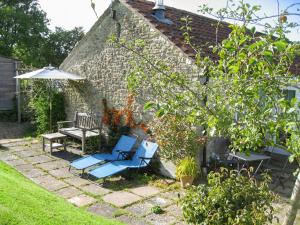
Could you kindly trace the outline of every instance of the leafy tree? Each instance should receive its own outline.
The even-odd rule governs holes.
[[[84,33],[81,27],[76,27],[69,31],[59,27],[56,27],[55,31],[51,31],[48,27],[49,22],[44,11],[41,9],[37,0],[0,0],[0,15],[1,19],[0,28],[0,55],[16,58],[20,59],[25,65],[29,65],[36,68],[45,66],[51,63],[55,66],[59,66],[78,41],[83,37]]]
[[[140,39],[132,41],[113,37],[112,41],[117,45],[131,51],[136,58],[131,62],[133,66],[128,76],[128,88],[143,97],[144,87],[150,85],[154,96],[147,104],[147,108],[150,104],[155,110],[158,117],[167,114],[175,115],[195,126],[201,126],[205,128],[204,134],[210,137],[226,136],[230,138],[232,150],[243,151],[258,150],[267,145],[275,145],[269,135],[277,135],[283,131],[287,133],[288,138],[286,144],[287,149],[294,154],[292,158],[300,162],[299,154],[300,150],[299,143],[300,132],[295,100],[291,102],[285,100],[282,88],[297,83],[298,79],[289,71],[299,50],[299,45],[288,40],[286,34],[289,28],[298,25],[287,21],[288,11],[278,14],[278,23],[274,26],[265,23],[265,34],[256,32],[255,28],[248,29],[251,24],[259,24],[264,18],[259,19],[258,14],[260,7],[248,5],[241,1],[238,5],[229,4],[227,8],[219,10],[214,14],[213,10],[204,5],[200,11],[216,16],[221,19],[228,18],[235,18],[239,21],[238,25],[229,25],[232,31],[228,38],[220,42],[216,42],[213,51],[219,58],[214,61],[202,54],[201,48],[205,48],[209,46],[193,46],[193,39],[190,35],[191,27],[189,17],[182,20],[187,23],[184,29],[185,42],[195,49],[195,63],[202,75],[198,81],[185,74],[173,70],[172,64],[164,60],[155,58],[149,49],[145,48],[145,41]],[[293,192],[291,208],[286,224],[292,224],[296,215],[300,194],[300,175],[299,175]],[[286,9],[288,9],[298,4],[294,4]],[[217,25],[222,26],[221,22]]]
[[[41,54],[43,57],[44,65],[48,63],[52,64],[53,66],[58,67],[68,55],[73,48],[80,39],[84,36],[84,31],[83,33],[82,27],[75,27],[74,29],[70,30],[69,31],[59,27],[56,27],[54,32],[50,32],[44,40],[44,42],[41,48]]]
[[[34,65],[38,63],[40,55],[37,51],[40,47],[42,42],[48,31],[47,24],[48,26],[48,20],[45,12],[41,10],[39,4],[37,0],[0,0],[0,15],[1,19],[0,28],[0,54],[4,56],[11,57],[15,57],[19,58],[27,63],[31,63]]]

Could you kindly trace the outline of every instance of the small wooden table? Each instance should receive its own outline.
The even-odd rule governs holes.
[[[63,134],[59,133],[53,133],[49,134],[44,134],[42,135],[43,141],[43,151],[45,151],[45,147],[49,147],[50,149],[50,154],[52,154],[52,150],[55,149],[59,149],[57,148],[63,147],[65,151],[66,149],[66,138],[67,136]],[[45,140],[49,140],[50,143],[49,144],[45,144]],[[59,143],[60,140],[63,140],[63,143]]]

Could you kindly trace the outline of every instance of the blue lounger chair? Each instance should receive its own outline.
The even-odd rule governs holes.
[[[91,175],[98,178],[103,178],[108,177],[123,171],[130,168],[134,168],[137,169],[142,168],[148,166],[150,162],[158,148],[158,145],[155,143],[147,141],[143,141],[142,143],[135,153],[132,159],[133,160],[128,160],[116,161],[104,164],[97,168],[88,172]]]
[[[112,153],[113,154],[103,153],[95,154],[78,159],[74,161],[70,164],[69,171],[72,167],[76,169],[81,170],[82,170],[82,172],[89,167],[95,165],[104,161],[110,161],[121,160],[125,158],[128,155],[135,144],[137,139],[133,137],[122,135],[115,147],[113,148]]]

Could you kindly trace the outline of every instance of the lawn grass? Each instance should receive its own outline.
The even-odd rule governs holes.
[[[35,184],[8,165],[0,161],[0,224],[3,225],[61,225],[89,225],[119,225],[120,223],[114,220],[110,220],[105,218],[92,215],[83,209],[74,207],[74,206],[62,199],[47,191]]]

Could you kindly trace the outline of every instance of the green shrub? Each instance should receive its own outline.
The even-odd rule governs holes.
[[[51,93],[52,109],[52,131],[57,130],[57,121],[65,120],[66,114],[65,115],[64,100],[63,93],[56,88],[52,88],[50,93],[49,90],[49,83],[42,81],[34,81],[32,85],[32,93],[30,96],[30,106],[33,110],[33,114],[32,120],[37,129],[37,133],[40,134],[49,131],[50,125],[50,114],[49,105],[50,107],[49,95]]]
[[[264,174],[262,180],[258,183],[253,177],[252,178],[249,171],[246,175],[238,175],[237,171],[229,171],[226,169],[222,168],[220,173],[216,172],[211,172],[208,176],[208,184],[190,188],[187,192],[186,196],[180,199],[180,204],[182,205],[184,218],[189,223],[193,224],[218,225],[222,224],[231,225],[262,225],[268,223],[272,223],[274,210],[271,203],[276,199],[276,195],[269,190],[268,185],[270,178]]]
[[[155,205],[157,206],[153,206],[151,209],[151,212],[155,214],[162,214],[164,211],[159,205]]]
[[[101,149],[99,149],[100,143],[100,137],[98,136],[93,136],[95,137],[91,137],[86,140],[86,153],[90,153],[97,152],[97,151]]]
[[[165,115],[155,119],[150,125],[151,129],[156,140],[160,147],[159,155],[163,158],[178,163],[179,160],[187,156],[195,156],[196,151],[200,148],[198,140],[199,138],[197,134],[194,126],[190,123],[177,116],[171,115]]]
[[[199,168],[194,158],[192,157],[187,157],[183,159],[182,159],[178,165],[176,169],[176,177],[189,176],[196,177],[197,173],[198,175]]]

